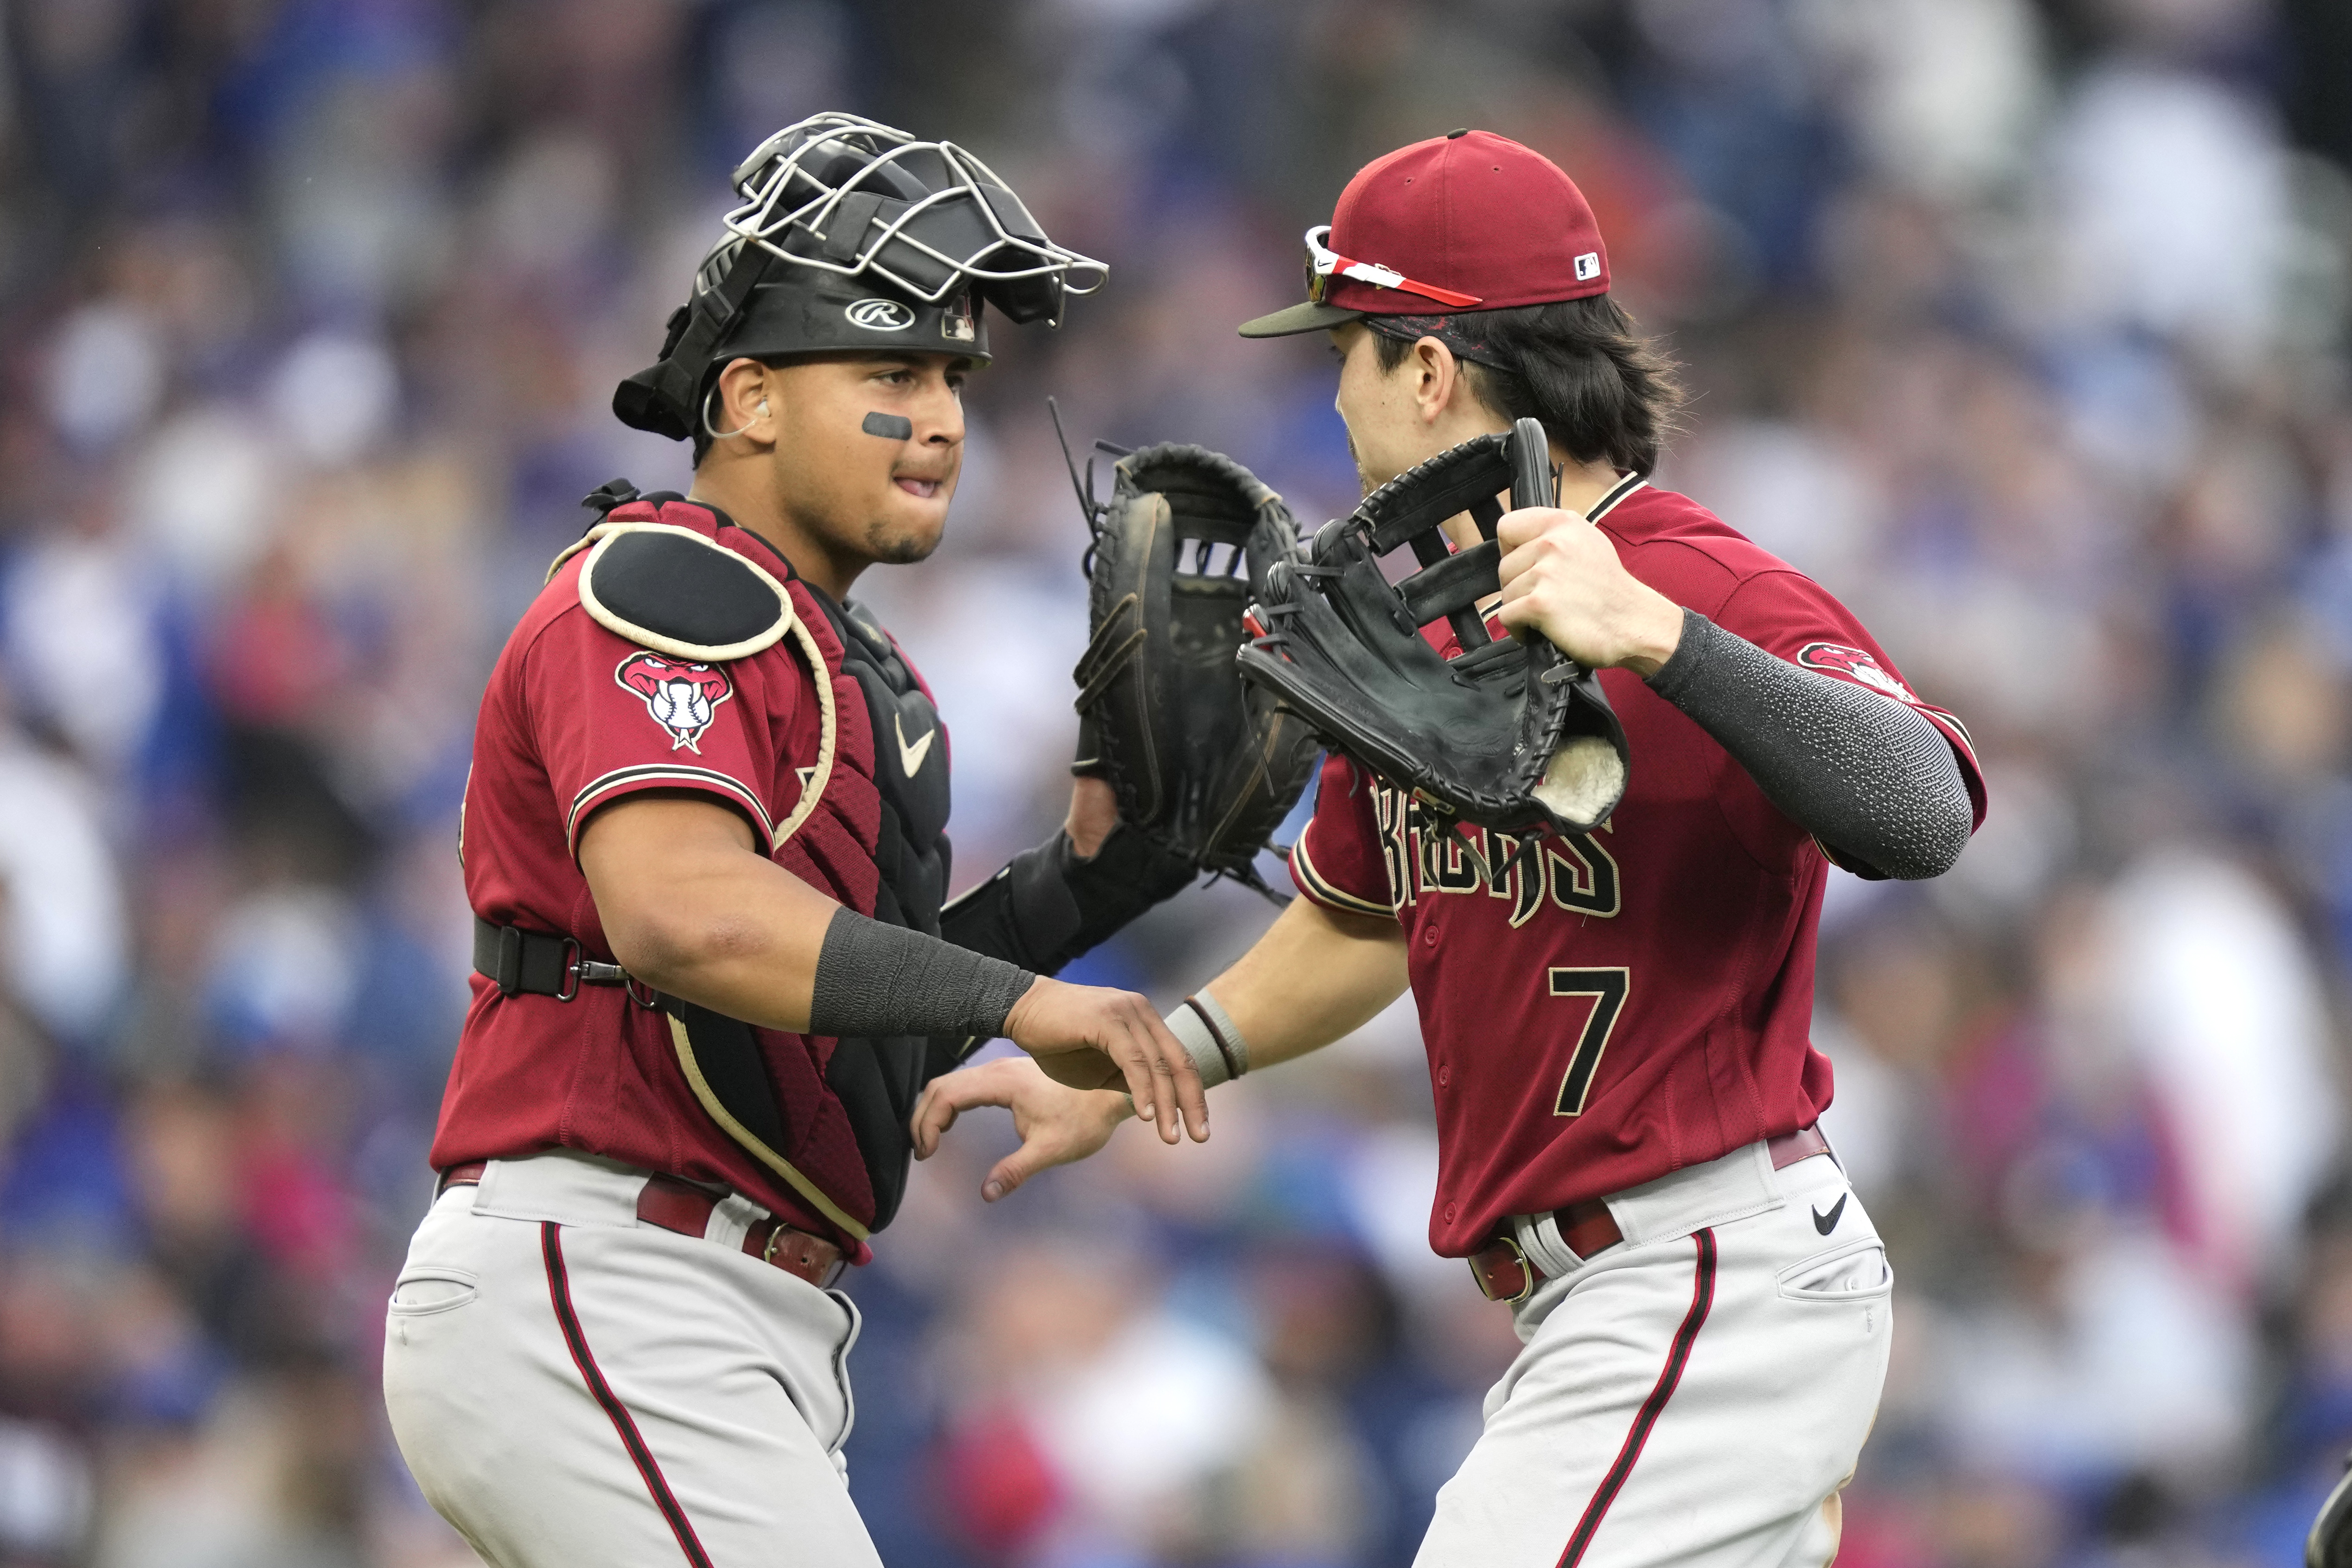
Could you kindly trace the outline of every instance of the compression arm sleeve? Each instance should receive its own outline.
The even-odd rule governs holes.
[[[1866,877],[1916,879],[1939,876],[1956,861],[1972,829],[1971,804],[1951,745],[1927,718],[1898,701],[1780,659],[1686,608],[1680,644],[1648,684],[1706,730],[1743,765],[1776,806],[1814,836],[1839,861]]]
[[[1191,863],[1155,846],[1141,834],[1123,825],[1113,830],[1091,859],[1078,857],[1066,831],[1047,843],[1018,855],[992,878],[950,903],[941,913],[941,932],[949,942],[1050,975],[1195,879]]]
[[[1007,1014],[1036,977],[1007,962],[964,950],[934,937],[877,921],[845,908],[836,911],[828,926],[815,973],[808,1033],[840,1037],[877,1037],[922,1035],[992,1037],[1002,1032]]]

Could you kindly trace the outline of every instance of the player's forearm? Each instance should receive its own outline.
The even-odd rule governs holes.
[[[755,850],[741,819],[707,801],[650,798],[620,802],[592,819],[582,839],[582,864],[614,956],[634,977],[661,991],[737,1019],[780,1030],[858,1037],[957,1032],[993,1036],[1034,977],[1007,963],[954,948],[937,939],[882,924],[852,912]]]
[[[1253,1071],[1327,1046],[1358,1029],[1402,994],[1409,983],[1403,934],[1393,921],[1339,914],[1303,898],[1294,900],[1243,958],[1203,988],[1215,997],[1246,1042],[1247,1066]]]
[[[872,921],[816,893],[789,873],[746,854],[750,873],[684,880],[675,890],[684,905],[712,911],[698,921],[690,913],[663,923],[654,940],[614,943],[625,968],[657,989],[721,1014],[771,1028],[845,1037],[952,1034],[986,1038],[1003,1033],[1006,1016],[1036,978],[1016,966],[967,952],[931,936]]]
[[[759,1026],[797,1032],[807,1028],[816,973],[830,921],[842,906],[744,846],[689,842],[675,846],[656,879],[640,873],[593,824],[583,842],[582,858],[614,956],[635,978],[660,991]]]
[[[1971,805],[1951,746],[1925,716],[1891,699],[1780,659],[1694,612],[1687,612],[1680,645],[1651,680],[1653,688],[1696,721],[1745,767],[1774,805],[1846,860],[1900,879],[1930,878],[1948,870],[1967,841],[1971,827]]]

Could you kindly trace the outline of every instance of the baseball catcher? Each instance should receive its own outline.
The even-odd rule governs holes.
[[[460,842],[478,971],[431,1153],[440,1182],[388,1307],[384,1378],[393,1430],[425,1493],[488,1562],[507,1567],[879,1561],[843,1479],[857,1312],[841,1281],[900,1206],[919,1091],[979,1042],[1003,1034],[1074,1086],[1120,1085],[1167,1142],[1208,1134],[1197,1068],[1140,996],[1057,983],[1052,973],[1205,868],[1234,873],[1298,792],[1304,763],[1295,729],[1246,705],[1232,659],[1245,583],[1206,583],[1175,570],[1181,541],[1236,542],[1258,563],[1290,549],[1287,513],[1241,469],[1198,453],[1129,476],[1100,558],[1107,616],[1124,614],[1086,695],[1112,784],[1081,779],[1067,828],[950,904],[949,740],[929,689],[898,643],[848,591],[866,568],[922,561],[940,541],[963,450],[962,381],[992,354],[986,314],[1051,323],[1105,268],[1049,239],[1004,182],[962,149],[838,113],[788,127],[735,172],[738,200],[651,366],[620,384],[614,410],[628,425],[693,443],[696,479],[687,496],[608,485],[498,659],[481,706]]]

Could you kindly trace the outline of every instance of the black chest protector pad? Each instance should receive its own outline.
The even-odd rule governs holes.
[[[845,669],[860,683],[875,733],[875,780],[883,805],[876,858],[882,885],[875,918],[936,936],[951,861],[946,830],[950,806],[948,750],[938,711],[889,637],[864,608],[852,600],[833,613],[834,626],[845,649]]]
[[[879,880],[873,918],[936,937],[950,868],[950,848],[945,833],[950,801],[946,742],[936,709],[880,625],[853,600],[836,607],[822,591],[811,595],[824,607],[844,650],[843,669],[859,682],[872,724],[880,816],[875,857]],[[903,1197],[911,1155],[909,1120],[923,1086],[933,1073],[931,1042],[917,1036],[838,1042],[825,1076],[852,1123],[876,1201],[875,1231],[887,1225]]]
[[[675,657],[709,662],[741,658],[771,646],[791,630],[794,609],[779,574],[691,530],[647,520],[612,525],[605,515],[629,500],[660,505],[681,499],[667,491],[640,497],[634,487],[618,480],[587,499],[600,521],[555,563],[583,548],[591,552],[581,575],[581,602],[593,618],[618,635]],[[840,606],[804,580],[844,649],[843,670],[858,681],[873,726],[879,818],[875,858],[879,879],[874,918],[936,937],[950,870],[948,755],[937,711],[879,623],[854,602]],[[902,1201],[911,1153],[909,1119],[925,1081],[954,1062],[963,1044],[909,1037],[840,1041],[825,1073],[856,1136],[877,1206],[868,1230],[881,1230]],[[695,1038],[699,1063],[727,1110],[772,1149],[789,1146],[785,1121],[748,1025],[683,1003],[678,1013]],[[793,573],[778,555],[782,577]]]

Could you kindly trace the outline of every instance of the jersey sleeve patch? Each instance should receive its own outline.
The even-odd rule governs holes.
[[[644,701],[648,716],[670,738],[672,752],[682,749],[699,753],[698,739],[716,719],[718,707],[733,698],[733,684],[723,668],[638,648],[625,657],[614,668],[614,682]]]
[[[580,601],[593,621],[641,647],[689,662],[710,664],[745,658],[774,645],[793,626],[792,598],[782,584],[758,563],[690,530],[668,524],[646,522],[615,524],[591,548],[579,577]]]
[[[1981,826],[1988,805],[1987,790],[1969,731],[1955,713],[1925,701],[1867,650],[1847,645],[1815,640],[1803,646],[1797,654],[1797,664],[1843,679],[1912,708],[1937,726],[1953,746],[1960,763],[1965,785],[1970,799],[1974,824]],[[1845,867],[1845,862],[1822,846],[1833,863]]]
[[[1796,658],[1799,664],[1851,680],[1908,705],[1924,706],[1914,692],[1865,649],[1817,640],[1801,647]]]

